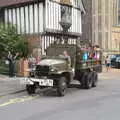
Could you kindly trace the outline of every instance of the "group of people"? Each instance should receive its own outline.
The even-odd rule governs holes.
[[[14,66],[16,58],[18,57],[19,53],[15,54],[13,54],[13,53],[9,51],[8,54],[7,59],[9,66],[9,77],[14,77],[15,76],[15,72],[14,68],[16,68]],[[28,58],[28,68],[34,68],[35,65],[39,63],[40,59],[41,58],[37,58],[33,57],[32,53]]]
[[[28,68],[34,68],[37,63],[38,65],[40,61],[40,57],[35,57],[31,54],[28,58]]]
[[[90,47],[88,49],[86,48],[82,48],[83,54],[82,59],[83,61],[92,60],[100,60],[100,50],[99,46],[94,46]]]
[[[83,51],[82,59],[83,61],[92,60],[99,60],[100,58],[100,48],[97,46],[93,46],[91,47],[87,48],[89,49],[84,48],[80,49]],[[9,68],[9,76],[12,77],[14,76],[14,62],[17,57],[18,57],[19,53],[18,53],[15,55],[13,55],[10,51],[8,54]],[[40,56],[36,58],[31,54],[28,59],[28,67],[31,68],[35,68],[33,67],[37,64],[39,64],[40,60]],[[64,51],[63,54],[66,58],[67,57],[71,67],[71,59],[67,51]],[[106,62],[107,62],[106,64],[107,68],[107,72],[109,67],[109,62],[106,58]]]

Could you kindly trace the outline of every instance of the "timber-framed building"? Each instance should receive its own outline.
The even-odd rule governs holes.
[[[57,40],[62,36],[66,39],[66,36],[70,44],[75,44],[75,39],[76,39],[81,36],[82,32],[82,21],[81,17],[83,13],[85,13],[84,7],[82,1],[80,0],[3,0],[5,1],[0,1],[0,21],[6,23],[10,23],[16,26],[18,35],[19,34],[23,34],[24,35],[26,40],[28,40],[31,52],[35,45],[38,45],[41,49],[42,54],[44,54],[46,48],[52,43]],[[68,30],[63,30],[63,25],[65,29],[66,26]]]

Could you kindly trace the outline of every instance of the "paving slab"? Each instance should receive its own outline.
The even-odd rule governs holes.
[[[21,91],[25,90],[25,85],[23,84],[21,84],[21,80],[25,78],[18,77],[14,77],[10,78],[9,76],[0,75],[0,96],[1,96],[15,92]]]

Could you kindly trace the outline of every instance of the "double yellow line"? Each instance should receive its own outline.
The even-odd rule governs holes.
[[[17,103],[21,103],[26,101],[33,100],[39,98],[39,96],[23,96],[22,98],[18,98],[10,99],[8,101],[1,104],[0,103],[0,107],[8,106],[8,105]]]
[[[0,95],[0,98],[2,98],[6,95]]]

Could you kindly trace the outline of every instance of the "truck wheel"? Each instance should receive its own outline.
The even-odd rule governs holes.
[[[93,79],[92,81],[93,78],[91,72],[89,73],[87,73],[84,78],[85,85],[84,86],[85,89],[90,89],[92,87]]]
[[[93,74],[93,82],[92,87],[96,87],[97,85],[98,79],[98,75],[95,71]]]
[[[79,87],[84,88],[85,84],[84,80],[87,73],[83,73],[79,78],[79,79],[81,86]]]
[[[35,85],[26,85],[26,87],[28,94],[34,94],[35,92]]]
[[[58,86],[57,91],[59,96],[64,96],[66,92],[67,86],[67,82],[65,77],[61,77],[58,81]]]

